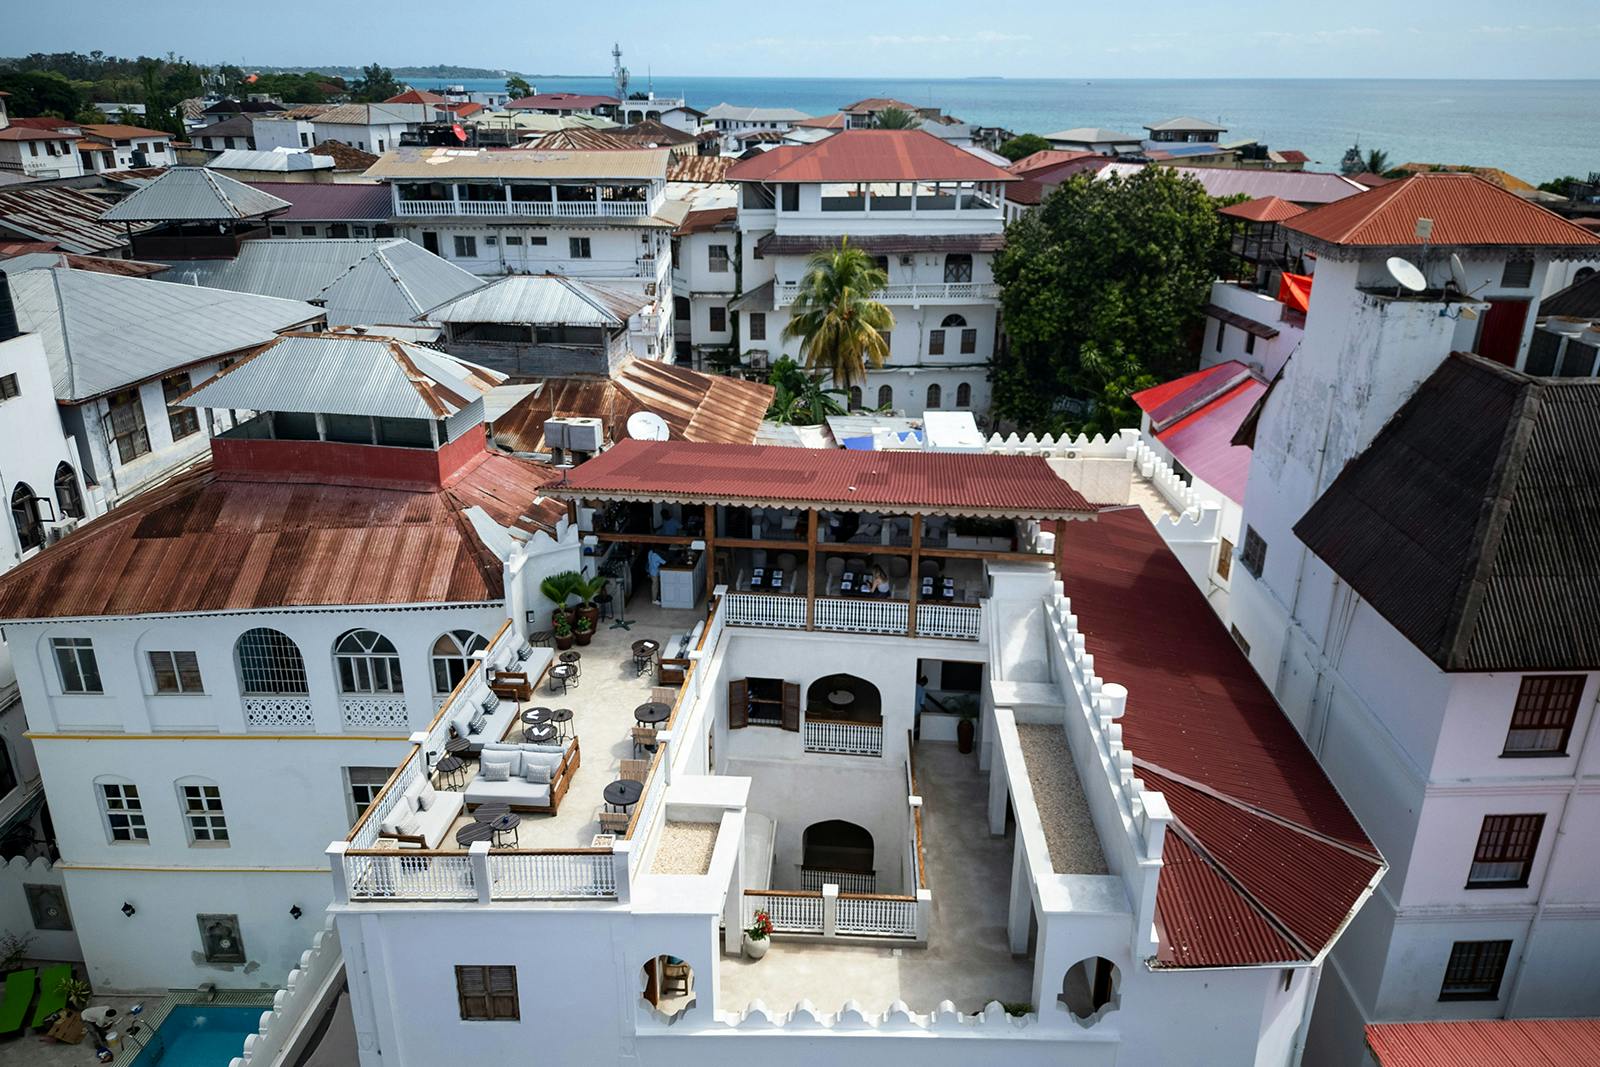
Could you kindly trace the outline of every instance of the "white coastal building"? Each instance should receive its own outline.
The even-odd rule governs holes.
[[[1228,604],[1235,636],[1395,868],[1337,947],[1320,991],[1307,1063],[1344,1064],[1359,1060],[1364,1021],[1594,1015],[1600,903],[1592,858],[1600,842],[1600,747],[1593,721],[1600,654],[1593,650],[1591,509],[1594,379],[1544,379],[1524,373],[1542,293],[1600,257],[1600,237],[1471,175],[1424,174],[1288,218],[1281,227],[1316,264],[1302,339],[1239,432],[1253,450]],[[1416,292],[1398,284],[1385,262],[1395,254],[1414,261],[1428,287]]]
[[[742,139],[747,135],[761,133],[783,133],[809,117],[806,113],[790,108],[765,108],[736,106],[724,102],[709,108],[704,114],[701,129],[714,131],[721,135],[721,149],[729,155],[743,150]]]
[[[852,407],[888,408],[914,417],[929,409],[957,409],[986,414],[989,403],[988,366],[998,335],[999,287],[992,277],[993,255],[1003,246],[1005,187],[1015,176],[922,131],[844,130],[812,145],[779,147],[733,166],[726,179],[742,185],[738,210],[740,295],[730,306],[738,313],[736,345],[746,364],[759,368],[784,355],[799,358],[799,341],[782,337],[790,308],[800,291],[811,254],[838,248],[843,240],[873,256],[888,275],[888,286],[875,296],[896,316],[885,367],[869,368],[865,387],[856,387],[850,398]]]
[[[729,307],[739,292],[741,267],[736,186],[716,185],[696,194],[694,205],[673,234],[673,261],[674,334],[677,362],[702,369],[713,356],[726,354],[728,363],[737,363],[736,323]]]
[[[60,870],[95,991],[270,987],[282,981],[312,939],[330,895],[322,850],[375,796],[413,731],[427,724],[510,612],[538,606],[535,574],[577,566],[578,545],[564,506],[539,496],[548,471],[485,448],[482,396],[498,377],[429,350],[375,336],[289,335],[200,385],[175,408],[250,411],[252,416],[212,441],[210,461],[85,526],[0,579],[0,609],[61,854]]]

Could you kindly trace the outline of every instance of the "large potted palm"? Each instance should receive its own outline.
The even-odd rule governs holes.
[[[837,387],[845,389],[865,383],[868,366],[882,367],[889,353],[888,334],[896,321],[889,309],[871,296],[887,286],[887,274],[874,260],[843,238],[837,248],[812,254],[783,332],[784,340],[800,340],[800,354],[807,368],[830,376]]]
[[[583,581],[582,575],[576,571],[555,572],[543,579],[540,584],[540,592],[553,603],[552,624],[557,623],[562,616],[570,622],[573,616],[568,606],[568,601],[577,590],[577,585]]]
[[[589,578],[579,577],[573,586],[572,592],[579,598],[580,603],[576,611],[576,619],[587,619],[591,633],[598,624],[600,611],[596,599],[604,589],[608,580],[604,575],[597,574]]]

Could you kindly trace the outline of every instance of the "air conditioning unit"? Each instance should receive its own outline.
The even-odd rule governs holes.
[[[546,442],[549,447],[581,452],[596,453],[602,449],[604,440],[604,428],[601,419],[590,417],[566,417],[547,419],[544,425]]]
[[[546,420],[543,427],[546,446],[551,449],[563,449],[568,448],[566,434],[567,420],[563,418],[551,418]]]
[[[901,266],[913,266],[915,262],[915,256],[910,254],[904,254],[899,257],[899,262]]]
[[[66,520],[46,527],[46,545],[53,544],[65,537],[76,529],[78,525],[78,520]]]

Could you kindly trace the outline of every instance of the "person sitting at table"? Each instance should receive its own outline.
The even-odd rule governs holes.
[[[661,520],[657,533],[664,536],[677,536],[681,531],[682,527],[679,521],[668,508],[663,508],[660,512]]]
[[[869,595],[887,598],[892,595],[893,587],[886,573],[882,567],[875,567],[872,571],[868,586]]]

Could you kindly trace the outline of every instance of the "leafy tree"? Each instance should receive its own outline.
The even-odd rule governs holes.
[[[1050,149],[1051,145],[1044,137],[1031,133],[1024,133],[1001,144],[997,150],[999,154],[1014,162],[1022,159],[1037,152]]]
[[[774,398],[765,417],[780,424],[797,425],[820,425],[831,415],[846,414],[845,390],[824,388],[824,376],[805,372],[797,362],[788,357],[783,357],[773,364],[767,382],[775,388]]]
[[[352,99],[357,102],[380,102],[403,92],[404,88],[394,77],[392,71],[375,62],[362,68],[362,76],[351,85]]]
[[[1390,163],[1388,153],[1380,149],[1373,149],[1368,151],[1365,160],[1365,170],[1369,173],[1383,175],[1390,169]]]
[[[1551,193],[1566,197],[1572,196],[1570,190],[1572,186],[1580,185],[1585,183],[1584,179],[1574,175],[1569,175],[1541,183],[1537,187],[1539,191]]]
[[[891,106],[883,108],[876,113],[873,120],[873,128],[889,130],[901,130],[917,128],[921,123],[921,117],[901,108]]]
[[[893,313],[869,295],[887,284],[887,273],[860,249],[850,247],[846,237],[837,249],[818,251],[811,256],[782,337],[801,340],[800,352],[808,369],[830,378],[837,387],[845,388],[865,382],[867,364],[881,367],[888,353],[887,333],[894,325]]]
[[[49,114],[64,118],[79,115],[86,103],[83,92],[63,75],[48,71],[24,71],[20,72],[0,72],[0,90],[9,93],[8,112],[16,117],[31,117]]]
[[[1138,424],[1130,394],[1187,370],[1189,334],[1210,291],[1224,235],[1211,200],[1199,183],[1168,168],[1148,167],[1127,178],[1100,180],[1081,174],[1057,187],[1040,208],[1007,227],[1005,249],[996,256],[993,274],[1002,287],[1002,307],[1010,345],[991,362],[995,414],[1031,432],[1105,432]]]
[[[506,81],[506,90],[512,99],[518,99],[526,97],[532,94],[532,87],[528,81],[519,75],[513,75]]]

